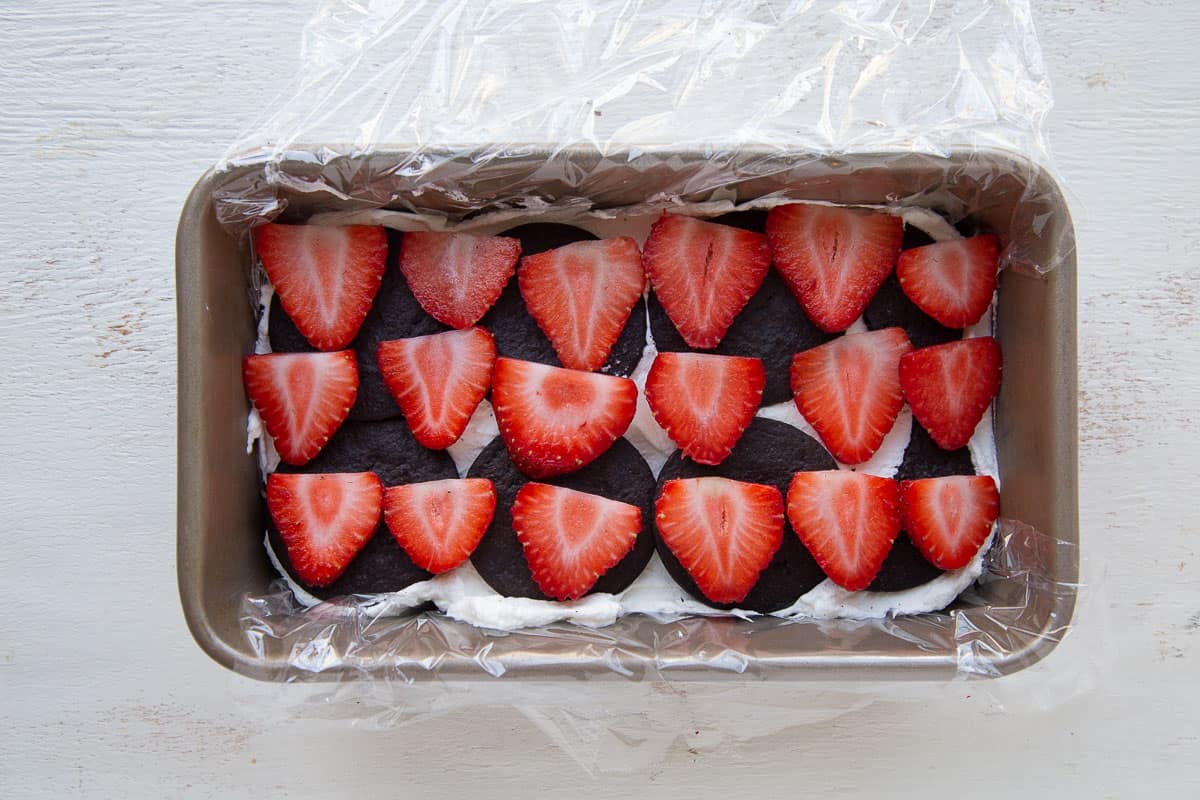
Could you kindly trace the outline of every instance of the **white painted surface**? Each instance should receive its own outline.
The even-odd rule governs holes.
[[[1195,52],[1200,5],[1132,0],[1055,0],[1037,5],[1036,17],[1058,99],[1049,132],[1074,205],[1079,236],[1082,528],[1101,582],[1078,632],[1044,663],[1007,681],[907,688],[880,699],[847,686],[673,688],[647,684],[563,687],[524,685],[481,697],[447,686],[435,714],[386,731],[351,725],[317,701],[295,710],[306,689],[272,687],[232,677],[207,659],[188,638],[174,590],[174,325],[172,251],[175,219],[190,184],[272,97],[295,63],[298,31],[310,12],[302,2],[70,3],[63,0],[0,9],[0,259],[0,433],[0,784],[4,797],[119,796],[473,796],[524,797],[547,791],[584,796],[653,795],[772,796],[823,789],[845,796],[893,795],[900,787],[977,796],[1195,797],[1200,794],[1200,519],[1194,486],[1200,455],[1200,212],[1194,202],[1200,170],[1200,72]],[[427,706],[428,692],[400,688],[388,699],[415,712]],[[753,735],[760,722],[776,729],[769,737]],[[815,711],[838,704],[840,717]]]

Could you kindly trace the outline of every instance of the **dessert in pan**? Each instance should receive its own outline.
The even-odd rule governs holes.
[[[243,362],[253,428],[264,427],[264,465],[268,552],[303,601],[407,591],[411,603],[461,609],[456,591],[577,610],[591,596],[615,598],[615,613],[768,613],[803,616],[877,616],[941,609],[973,581],[1000,508],[988,411],[1000,383],[1001,355],[989,328],[1000,252],[996,236],[967,230],[936,241],[898,215],[878,210],[786,203],[707,219],[666,212],[632,235],[602,238],[572,225],[533,222],[493,235],[459,232],[397,232],[369,226],[265,225],[254,231],[254,249],[270,282],[258,351]],[[527,618],[512,612],[501,621],[465,616],[479,625],[518,628]]]

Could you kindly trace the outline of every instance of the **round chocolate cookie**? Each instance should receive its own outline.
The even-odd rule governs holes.
[[[383,382],[376,358],[376,348],[381,341],[436,333],[450,329],[425,313],[409,289],[406,281],[398,266],[401,233],[388,230],[389,252],[387,265],[379,291],[356,337],[351,345],[355,351],[359,375],[358,395],[348,417],[352,421],[382,420],[400,416],[401,411]],[[272,349],[278,352],[315,352],[283,309],[276,294],[273,300],[269,318],[268,332]]]
[[[387,486],[458,477],[454,462],[446,452],[426,449],[415,440],[402,418],[375,422],[344,422],[319,454],[306,465],[298,467],[281,463],[278,469],[279,473],[331,473],[372,471]],[[322,588],[309,587],[294,574],[282,540],[267,512],[267,528],[272,548],[290,576],[315,596],[324,599],[347,594],[373,594],[400,590],[413,583],[429,578],[430,574],[413,564],[382,521],[371,539],[351,562],[343,575],[330,585]]]
[[[719,354],[762,358],[766,374],[766,381],[762,401],[763,406],[792,400],[789,379],[791,360],[794,354],[827,342],[838,334],[825,334],[807,318],[780,276],[773,269],[768,272],[759,289],[738,315],[717,347],[710,350],[701,350],[688,346],[652,291],[648,305],[651,331],[657,349],[662,352],[713,352]],[[714,217],[710,221],[761,233],[765,227],[766,211],[740,211]]]
[[[453,461],[447,452],[427,449],[418,443],[402,418],[375,422],[344,422],[314,459],[300,467],[280,463],[278,471],[282,473],[335,473],[372,471],[378,476],[385,487],[409,483],[459,477]]]
[[[522,298],[516,276],[507,285],[497,301],[479,323],[494,335],[499,356],[561,366],[552,344],[529,313]],[[626,377],[631,374],[641,358],[646,338],[646,322],[645,301],[640,299],[634,306],[623,331],[611,350],[608,359],[598,372]],[[558,223],[532,223],[509,229],[500,235],[519,238],[523,256],[536,254],[575,242],[597,240],[596,236],[580,228]]]
[[[543,481],[550,484],[598,495],[637,506],[642,510],[642,529],[632,550],[619,562],[599,578],[590,592],[617,593],[624,590],[642,573],[654,550],[653,526],[655,483],[650,468],[630,443],[622,437],[603,455],[577,472]],[[497,437],[478,455],[467,476],[492,479],[495,487],[497,502],[493,521],[471,558],[476,570],[490,586],[503,596],[551,600],[541,592],[533,578],[512,525],[511,507],[520,488],[529,481],[513,464],[501,439]]]
[[[910,439],[901,464],[895,477],[897,481],[953,475],[969,475],[976,473],[967,447],[952,451],[941,450],[933,441],[924,427],[914,419]],[[901,532],[877,576],[868,589],[874,591],[898,591],[910,589],[930,581],[944,573],[926,560],[905,532]]]
[[[701,465],[687,458],[678,449],[667,461],[659,476],[659,490],[668,479],[719,476],[741,481],[776,486],[785,498],[793,473],[800,471],[837,469],[836,462],[818,442],[796,428],[778,421],[756,418],[747,429],[729,457],[717,466]],[[743,602],[731,604],[716,604],[708,600],[656,531],[655,540],[658,553],[672,578],[695,599],[715,608],[728,609],[734,607],[766,613],[785,608],[827,578],[786,519],[782,545]]]
[[[323,600],[354,594],[367,595],[398,591],[410,585],[430,578],[431,574],[415,565],[400,546],[381,520],[372,537],[350,563],[344,573],[332,583],[324,587],[312,587],[299,578],[293,568],[285,545],[275,525],[268,516],[267,527],[270,546],[289,577],[312,595]]]
[[[963,330],[945,327],[921,311],[904,293],[894,270],[886,279],[872,299],[864,313],[864,320],[870,330],[877,330],[890,327],[902,327],[915,348],[921,348],[960,339],[963,335]]]

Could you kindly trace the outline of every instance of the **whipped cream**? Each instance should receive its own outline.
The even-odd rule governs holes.
[[[429,603],[451,618],[485,628],[509,630],[567,622],[588,627],[604,627],[625,614],[643,613],[665,621],[689,615],[755,617],[759,613],[743,609],[717,610],[695,600],[674,582],[655,553],[641,575],[621,594],[595,593],[575,601],[565,602],[506,597],[497,593],[481,578],[470,561],[453,570],[395,592],[362,598],[360,608],[371,616],[397,615]],[[873,619],[941,610],[979,578],[991,535],[968,565],[911,589],[895,592],[847,591],[828,579],[773,616],[795,619]],[[676,446],[655,420],[645,400],[645,380],[657,351],[647,324],[646,343],[640,361],[631,376],[639,388],[636,415],[626,435],[657,476]],[[571,212],[554,220],[576,225],[602,237],[629,235],[643,245],[660,210],[645,213]],[[460,475],[465,475],[481,450],[499,434],[493,411],[486,399],[476,410],[462,438],[448,449]],[[866,462],[852,469],[883,477],[895,477],[911,436],[912,412],[905,406],[878,451]],[[378,224],[405,230],[445,227],[443,220],[431,221],[412,214],[379,210],[315,217],[313,223]],[[975,469],[999,482],[992,412],[988,409],[967,446]],[[886,209],[938,241],[960,238],[958,231],[937,213],[921,208]],[[264,478],[278,466],[278,455],[256,411],[251,410],[247,423],[247,453],[259,442],[259,463]],[[766,198],[736,206],[728,200],[671,208],[675,212],[707,217],[735,210],[766,208],[793,201],[783,198]],[[820,438],[791,401],[759,409],[757,416],[793,425],[820,443]],[[258,274],[260,314],[255,353],[269,353],[268,318],[273,290],[263,275]],[[459,227],[489,234],[504,230],[517,218],[512,211],[475,218]],[[311,607],[322,602],[292,580],[264,535],[268,558],[302,604]],[[965,331],[964,338],[993,334],[993,305],[981,321]],[[861,318],[848,329],[850,333],[868,330]]]

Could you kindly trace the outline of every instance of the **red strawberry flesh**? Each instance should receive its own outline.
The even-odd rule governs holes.
[[[268,224],[255,228],[253,236],[255,249],[285,311],[302,334],[316,349],[328,351],[345,348],[354,339],[378,292],[386,266],[387,238],[383,228],[364,226],[333,227],[329,226]]]
[[[843,331],[859,318],[896,263],[903,239],[903,222],[899,217],[869,210],[801,204],[788,204],[770,209],[766,224],[766,234],[770,242],[775,267],[813,323],[826,332]]]
[[[797,408],[814,428],[830,452],[843,464],[857,464],[867,461],[878,449],[893,426],[904,402],[899,381],[899,359],[913,348],[902,328],[889,328],[865,333],[848,334],[794,356],[790,374],[791,385]]]
[[[654,225],[644,247],[643,260],[649,280],[665,311],[690,347],[707,349],[717,346],[738,314],[758,289],[769,269],[770,253],[766,238],[760,234],[693,218],[664,213]]]
[[[492,520],[497,500],[491,480],[477,478],[432,481],[387,487],[383,491],[383,507],[384,521],[397,542],[417,567],[438,575],[461,565],[477,547]]]
[[[446,449],[462,436],[476,408],[485,395],[490,384],[496,353],[495,341],[487,330],[476,327],[404,339],[383,341],[378,346],[376,355],[383,381],[399,406],[416,439],[424,446],[433,449]]]
[[[941,242],[904,251],[900,255],[896,268],[897,278],[904,293],[925,313],[944,326],[955,328],[964,328],[979,321],[990,305],[996,288],[999,253],[999,239],[994,235],[986,234],[959,240]]]
[[[557,600],[577,599],[590,591],[600,577],[624,558],[633,548],[641,528],[642,514],[638,507],[618,501],[566,488],[531,482],[524,485],[518,492],[512,508],[513,526],[534,579],[543,593]]]
[[[495,367],[492,398],[501,435],[515,465],[529,477],[543,478],[575,471],[603,453],[628,429],[636,409],[637,386],[629,379],[579,371],[514,359],[498,358]]]
[[[243,378],[246,392],[259,414],[282,460],[299,467],[314,458],[345,419],[354,403],[358,388],[358,372],[353,350],[323,353],[249,355],[243,359]]]
[[[636,241],[628,236],[598,241],[582,241],[522,258],[518,272],[519,287],[528,311],[551,342],[564,367],[587,371],[598,370],[607,360],[645,286],[645,275]]]
[[[647,402],[656,420],[687,456],[699,463],[717,465],[728,456],[758,409],[765,384],[765,371],[761,359],[696,353],[658,353],[648,374],[645,391]]]
[[[415,298],[428,314],[444,324],[460,329],[472,326],[491,308],[514,273],[520,253],[520,242],[516,238],[440,232],[408,232],[402,239],[400,267]]]
[[[999,512],[1000,497],[994,481],[990,476],[949,476],[905,481],[900,484],[903,524],[913,543],[929,562],[943,570],[952,570],[965,567],[977,553],[990,532]]]
[[[794,530],[829,578],[850,592],[866,589],[878,574],[901,528],[900,500],[896,483],[890,479],[844,470],[796,472],[789,487],[787,499],[787,514]]]
[[[905,355],[900,359],[900,380],[903,393],[916,418],[940,447],[947,450],[956,450],[966,445],[1000,387],[1002,364],[999,343],[993,337],[977,337],[919,349]]]
[[[266,493],[268,510],[287,549],[289,559],[296,574],[306,585],[317,587],[326,586],[338,578],[375,532],[380,518],[383,487],[374,473],[291,474],[273,473],[268,476]]]
[[[656,503],[656,523],[660,536],[706,597],[714,603],[736,603],[745,599],[781,545],[784,526],[782,497],[776,487],[715,477],[668,480],[663,486]]]

